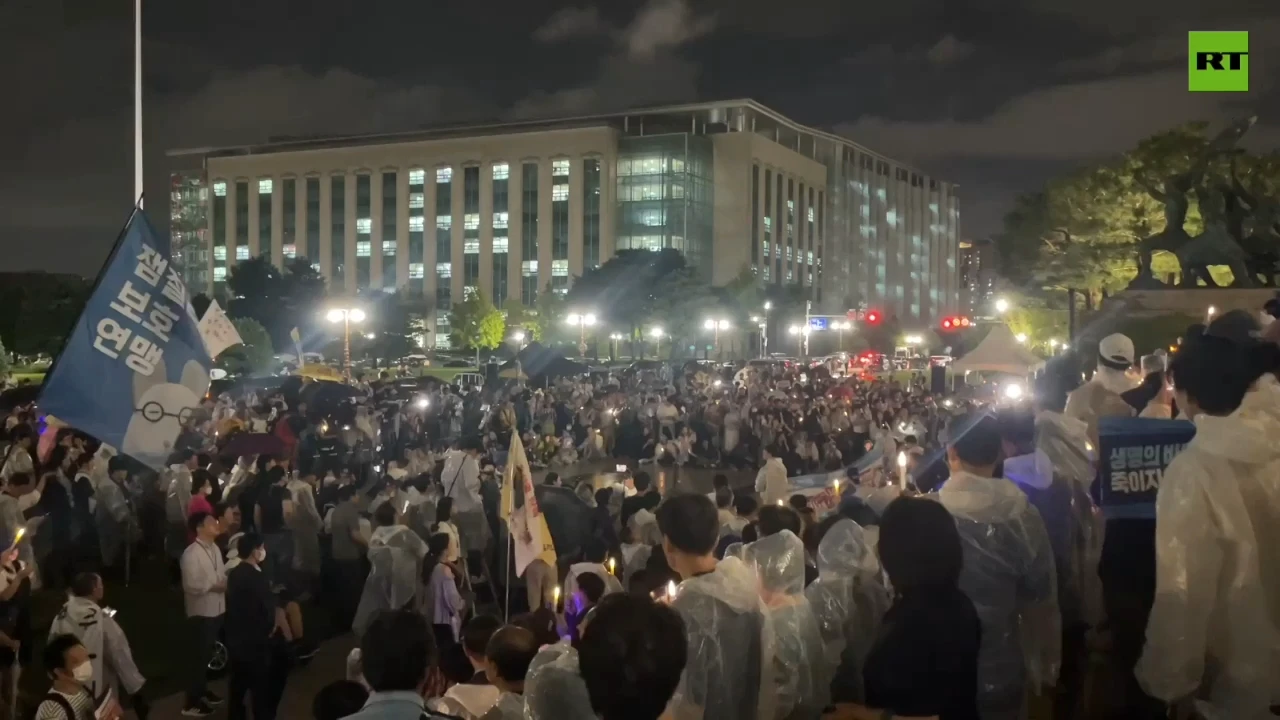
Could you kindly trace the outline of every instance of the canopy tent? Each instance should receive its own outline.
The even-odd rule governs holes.
[[[586,373],[589,368],[584,364],[569,360],[550,348],[534,342],[522,349],[513,360],[507,362],[500,367],[500,372],[516,369],[518,361],[520,371],[529,378],[570,376]]]
[[[1044,365],[1044,361],[1019,343],[1008,326],[1004,324],[996,324],[978,346],[951,364],[951,370],[958,372],[969,372],[974,371],[997,372],[1019,375],[1027,375],[1037,370]]]

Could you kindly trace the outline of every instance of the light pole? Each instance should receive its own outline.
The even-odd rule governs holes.
[[[618,333],[611,333],[609,338],[612,342],[612,348],[611,359],[616,359],[618,354],[618,344],[620,340],[625,339],[625,335]]]
[[[713,332],[713,341],[718,359],[721,354],[719,343],[719,334],[721,330],[728,330],[731,326],[730,321],[723,319],[707,319],[704,323],[704,328]]]
[[[655,346],[655,359],[660,359],[660,343],[664,333],[664,329],[661,327],[654,327],[649,330],[649,335],[654,338]]]
[[[328,311],[326,317],[329,322],[335,323],[342,322],[344,335],[344,374],[347,381],[351,382],[351,360],[350,343],[351,323],[362,323],[366,316],[363,310],[356,308],[333,308]]]
[[[838,337],[838,351],[843,352],[843,337],[845,332],[852,329],[852,324],[846,321],[838,321],[833,324],[833,329],[837,330],[839,334]]]
[[[596,322],[596,315],[589,313],[582,314],[574,313],[566,316],[566,322],[572,326],[578,326],[580,330],[580,341],[579,345],[580,357],[585,357],[585,352],[587,348],[585,341],[585,334],[587,327],[594,326]]]
[[[768,339],[769,313],[772,307],[771,301],[766,301],[763,306],[764,315],[763,315],[762,338],[762,351],[761,358],[768,357]]]
[[[799,355],[803,356],[803,347],[809,333],[809,328],[805,326],[792,325],[788,330],[789,334],[796,336],[797,340],[797,350]]]
[[[512,334],[511,339],[516,342],[520,350],[523,350],[525,346],[526,334],[523,330],[517,330]]]
[[[1009,301],[1005,298],[1001,297],[996,299],[995,304],[995,310],[998,315],[1002,315],[1009,311],[1011,306]]]

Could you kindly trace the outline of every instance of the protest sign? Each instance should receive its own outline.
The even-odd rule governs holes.
[[[1195,425],[1187,420],[1106,417],[1099,419],[1099,438],[1100,444],[1099,467],[1094,496],[1107,519],[1154,519],[1156,496],[1163,473],[1175,456],[1195,435]]]

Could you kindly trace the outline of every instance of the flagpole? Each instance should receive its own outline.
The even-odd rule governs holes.
[[[138,209],[143,207],[144,180],[143,165],[142,108],[142,0],[134,0],[134,163],[134,195],[138,200]]]

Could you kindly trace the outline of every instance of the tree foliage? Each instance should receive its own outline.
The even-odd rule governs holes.
[[[271,370],[274,364],[274,349],[269,334],[261,324],[251,318],[241,318],[231,320],[244,343],[234,346],[219,356],[218,361],[229,373],[254,375],[266,373]]]
[[[8,354],[5,348],[2,337],[0,339],[0,378],[4,378],[11,370],[11,365]]]
[[[229,299],[225,310],[231,318],[252,318],[265,328],[276,343],[283,345],[289,343],[289,333],[295,326],[305,333],[317,322],[325,297],[325,282],[307,259],[301,257],[288,260],[283,272],[273,266],[267,254],[236,263],[228,274],[227,287]]]
[[[34,272],[30,273],[5,273],[0,281],[0,337],[13,354],[23,356],[41,354],[53,356],[60,352],[67,335],[87,302],[90,285],[85,279],[75,275]]]
[[[1003,318],[1014,335],[1026,335],[1028,347],[1044,354],[1049,354],[1053,349],[1051,345],[1053,340],[1064,341],[1068,338],[1069,321],[1067,307],[1060,294],[1054,295],[1023,293],[1007,293],[1003,296],[1010,301],[1010,308]]]
[[[358,303],[366,314],[366,319],[360,328],[361,340],[353,345],[360,347],[360,353],[381,359],[388,363],[420,351],[419,338],[425,342],[426,320],[431,308],[428,302],[420,295],[402,292],[388,294],[377,289],[359,295]]]
[[[505,321],[501,312],[493,304],[486,293],[468,291],[462,301],[454,304],[450,314],[450,336],[453,346],[476,350],[497,348],[503,341],[505,333]]]
[[[549,282],[546,287],[537,295],[535,303],[535,338],[542,342],[552,342],[562,336],[563,323],[567,310],[565,298],[553,290]]]
[[[683,254],[673,249],[664,249],[657,252],[642,250],[624,249],[600,266],[589,270],[577,279],[566,298],[566,304],[573,312],[592,313],[605,325],[615,330],[633,333],[650,320],[653,310],[665,283],[675,274],[687,268]]]
[[[1163,186],[1175,175],[1188,172],[1210,145],[1207,123],[1189,123],[1149,137],[1122,155],[1050,180],[1041,190],[1018,197],[1012,210],[1006,215],[1002,233],[996,238],[1004,276],[1023,287],[1118,291],[1136,276],[1137,243],[1166,229],[1166,208],[1151,192],[1173,191]],[[1280,163],[1274,154],[1260,157],[1243,154],[1234,156],[1238,174],[1247,185],[1264,194],[1280,186]],[[1222,154],[1208,164],[1203,182],[1211,188],[1229,183],[1232,159]],[[1201,197],[1190,192],[1184,228],[1192,237],[1202,231]],[[1166,252],[1153,257],[1153,272],[1159,276],[1179,270],[1176,260]]]
[[[545,334],[536,310],[525,307],[517,297],[509,297],[502,309],[505,316],[506,328],[511,332],[524,332],[526,342],[541,342]]]

